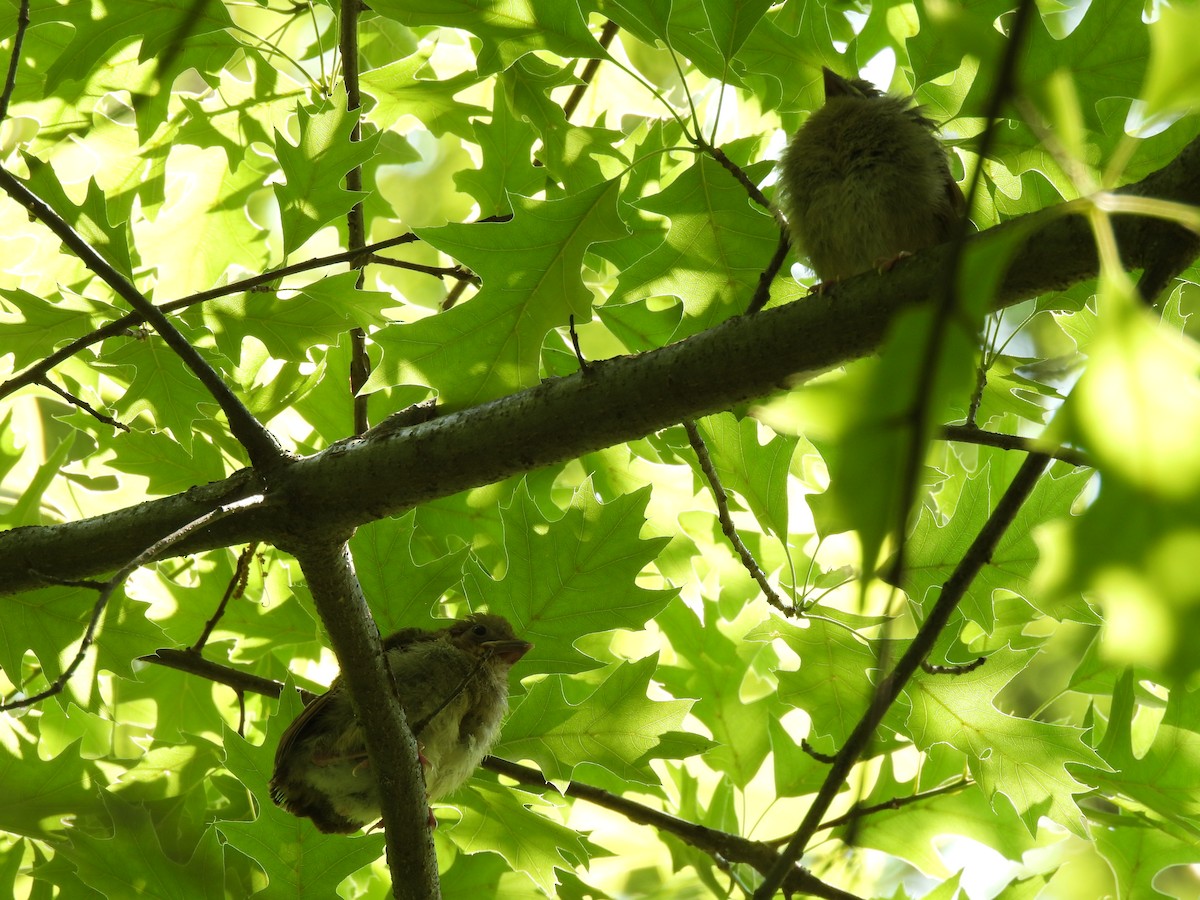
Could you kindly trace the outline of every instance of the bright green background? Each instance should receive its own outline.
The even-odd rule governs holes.
[[[691,143],[697,128],[765,188],[785,138],[820,100],[820,65],[851,72],[884,53],[897,61],[891,90],[916,93],[968,175],[1010,16],[1010,4],[584,0],[373,2],[360,23],[366,137],[352,145],[329,4],[210,3],[188,24],[191,1],[36,2],[0,147],[5,163],[158,304],[345,247],[346,171],[362,164],[369,241],[414,231],[421,239],[389,253],[420,265],[467,266],[483,281],[442,311],[454,279],[374,264],[360,293],[341,268],[312,270],[265,292],[238,293],[188,308],[175,321],[256,413],[296,452],[313,452],[350,433],[347,329],[371,332],[373,420],[425,395],[459,409],[575,369],[565,326],[575,316],[585,357],[635,353],[696,333],[743,311],[778,242],[777,226],[725,169]],[[895,412],[909,407],[928,322],[901,321],[883,352],[753,408],[700,422],[746,542],[783,592],[815,605],[799,622],[772,613],[728,546],[681,428],[364,526],[352,542],[358,572],[385,630],[483,606],[519,621],[538,647],[525,659],[498,755],[534,763],[557,784],[575,778],[718,829],[765,840],[790,833],[825,771],[798,743],[829,753],[840,747],[869,700],[882,641],[905,643],[1019,465],[1021,454],[934,441],[926,461],[901,604],[861,561],[887,556],[898,458]],[[1019,896],[1197,897],[1197,873],[1162,868],[1200,861],[1200,721],[1194,641],[1200,618],[1200,396],[1191,312],[1197,271],[1187,270],[1154,313],[1138,307],[1121,275],[1024,304],[987,323],[980,427],[1035,436],[1053,416],[1052,437],[1090,453],[1101,475],[1056,463],[1026,504],[940,642],[937,661],[990,657],[968,676],[916,676],[834,810],[929,793],[830,833],[805,859],[819,877],[864,897],[953,896],[959,882]],[[380,836],[323,836],[265,800],[274,741],[299,704],[246,696],[243,736],[233,691],[136,659],[195,641],[228,584],[239,547],[139,570],[106,616],[94,654],[60,697],[0,723],[0,893],[19,897],[384,896]],[[1146,176],[1197,135],[1200,18],[1193,4],[1159,7],[1148,25],[1140,3],[1095,1],[1083,16],[1045,4],[1019,61],[1017,95],[985,171],[973,222],[979,227]],[[116,432],[39,386],[0,400],[0,524],[72,521],[221,478],[244,458],[203,389],[155,335],[111,337],[54,369],[52,380],[130,426]],[[446,897],[736,896],[729,873],[675,838],[559,796],[516,790],[484,771],[440,809],[436,837]],[[126,309],[17,204],[0,201],[0,376],[9,376]],[[335,673],[294,562],[268,546],[208,644],[207,657],[275,680],[325,685]],[[32,692],[62,671],[85,627],[92,595],[58,587],[1,599],[0,685]],[[953,329],[932,409],[942,422],[962,421],[977,381],[978,341],[972,323]],[[604,61],[569,121],[562,105],[591,57]],[[774,283],[772,302],[804,302],[787,271]],[[18,4],[5,0],[0,19],[8,61]],[[607,55],[596,40],[606,17],[622,28]],[[996,260],[969,258],[976,287]],[[877,625],[888,602],[899,617],[886,636]]]

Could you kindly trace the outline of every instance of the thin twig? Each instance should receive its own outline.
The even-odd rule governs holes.
[[[588,60],[580,77],[580,83],[574,87],[563,107],[564,117],[569,120],[591,84],[602,60],[597,57]],[[619,29],[615,22],[609,20],[604,23],[599,40],[600,45],[607,50]]]
[[[240,693],[249,692],[275,698],[281,695],[283,685],[276,681],[206,659],[199,653],[189,649],[161,648],[152,654],[140,657],[141,660],[201,677],[218,684],[224,685]],[[305,691],[306,702],[316,695]]]
[[[214,614],[206,623],[199,637],[190,649],[195,653],[199,653],[204,647],[216,626],[222,617],[230,599],[235,596],[239,597],[243,596],[248,578],[250,565],[258,546],[258,541],[249,543],[239,557],[233,576],[230,580]]]
[[[569,317],[569,334],[576,357],[582,372],[587,372],[589,368],[589,364],[582,352],[580,346],[577,332],[575,326],[575,318],[573,313]]]
[[[904,797],[898,797],[872,805],[855,807],[843,815],[827,820],[819,826],[819,830],[830,830],[854,822],[873,813],[884,811],[892,811],[939,796],[960,791],[975,784],[972,780],[964,778],[950,784]]]
[[[976,670],[986,663],[987,657],[981,656],[968,663],[955,665],[933,664],[922,660],[921,669],[929,675],[964,675]]]
[[[944,585],[937,601],[906,651],[876,690],[871,704],[837,755],[798,829],[781,855],[780,860],[755,893],[756,900],[767,900],[775,894],[792,866],[804,852],[833,800],[847,781],[851,770],[874,739],[875,732],[911,677],[926,658],[977,574],[988,561],[1002,537],[1025,501],[1033,491],[1050,460],[1047,455],[1031,453],[1016,474],[990,516]]]
[[[81,409],[103,423],[125,432],[131,431],[128,426],[114,418],[98,411],[81,398],[77,397],[55,384],[47,378],[39,378],[37,383],[58,395],[72,405]]]
[[[348,250],[288,265],[221,286],[163,303],[157,307],[164,313],[175,312],[210,300],[258,289],[292,275],[352,261],[364,253],[370,254],[372,261],[381,262],[388,258],[377,255],[381,251],[421,240],[413,232],[374,243],[360,250]],[[28,384],[34,383],[54,367],[88,347],[108,338],[124,334],[146,320],[138,311],[126,314],[70,342],[0,385],[0,400]]]
[[[790,238],[787,230],[783,229],[775,252],[766,269],[760,274],[758,283],[754,294],[746,310],[746,314],[753,314],[763,309],[770,298],[770,286],[782,268],[790,248]]]
[[[339,46],[342,63],[347,109],[355,118],[350,137],[351,144],[362,140],[357,26],[361,0],[342,0],[339,22]],[[369,428],[368,411],[368,397],[362,390],[370,376],[372,365],[366,346],[366,332],[361,326],[350,329],[351,355],[349,370],[350,387],[353,409],[354,433],[362,435]],[[366,247],[364,205],[360,199],[347,213],[348,246],[351,251],[362,250]],[[345,174],[346,191],[362,194],[362,170],[360,165],[356,165]],[[362,254],[350,263],[358,272],[355,283],[355,291],[361,291],[365,284],[366,255]]]
[[[369,259],[369,263],[388,266],[430,275],[440,279],[446,277],[462,280],[478,285],[482,282],[478,275],[461,265],[449,266],[434,266],[372,254]]]
[[[922,479],[920,475],[931,412],[931,404],[947,334],[959,306],[959,296],[956,286],[970,228],[969,214],[983,182],[983,162],[989,157],[1004,103],[1016,88],[1016,64],[1030,20],[1036,8],[1032,0],[1021,0],[1012,21],[1005,50],[985,112],[985,126],[979,141],[978,154],[979,162],[965,199],[966,213],[959,219],[932,315],[926,345],[919,357],[921,364],[913,388],[913,404],[908,416],[911,434],[900,477],[900,499],[895,527],[896,544],[887,581],[894,585],[902,584],[907,552],[907,527],[911,511],[915,508]]]
[[[869,815],[884,811],[893,811],[940,796],[960,791],[975,784],[974,780],[963,778],[958,781],[936,788],[901,797],[897,797],[875,804],[864,806],[856,806],[844,814],[825,821],[818,827],[820,831],[831,830],[857,821]],[[782,846],[790,840],[791,835],[765,841],[770,846]]]
[[[260,503],[263,499],[263,495],[256,495],[221,506],[195,519],[155,542],[123,567],[102,586],[94,604],[90,620],[74,657],[61,674],[43,691],[6,704],[0,704],[0,712],[30,706],[61,692],[73,674],[78,669],[94,641],[96,631],[102,616],[113,593],[121,586],[131,573],[166,549],[189,535],[235,511]]]
[[[690,442],[713,494],[723,534],[727,537],[745,568],[758,584],[769,604],[788,617],[797,617],[798,612],[794,604],[786,602],[770,584],[766,575],[740,537],[733,523],[728,503],[728,498],[703,440],[694,421],[689,419],[682,421]]]
[[[802,751],[815,760],[828,766],[836,761],[836,755],[827,754],[817,751],[806,738],[801,740],[800,747]]]
[[[441,304],[440,309],[444,312],[454,307],[468,286],[468,282],[464,281],[458,281],[447,293]]]
[[[9,105],[15,89],[16,75],[20,62],[20,56],[24,37],[30,23],[29,0],[22,0],[18,9],[17,26],[13,41],[13,46],[3,91],[0,95],[0,124],[7,118]]]
[[[1091,467],[1095,464],[1086,453],[1073,448],[1053,445],[1043,446],[1039,441],[1019,436],[987,431],[965,425],[943,425],[940,431],[940,438],[949,441],[995,447],[1001,449],[1028,452],[1038,452],[1073,465],[1083,467]]]
[[[771,203],[758,187],[746,174],[743,169],[731,160],[727,156],[721,148],[710,144],[701,138],[694,141],[696,145],[707,153],[733,176],[743,187],[751,199],[767,210],[773,212]]]

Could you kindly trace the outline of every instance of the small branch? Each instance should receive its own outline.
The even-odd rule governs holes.
[[[956,665],[944,665],[934,664],[922,660],[921,669],[929,675],[950,675],[957,676],[967,674],[979,668],[986,663],[987,657],[981,656],[968,663]]]
[[[589,364],[581,350],[575,324],[574,314],[569,315],[569,333],[572,345],[580,367],[580,371],[587,372],[589,368]]]
[[[171,648],[162,648],[151,654],[139,658],[144,661],[198,676],[218,684],[229,687],[239,693],[254,693],[275,698],[281,695],[283,686],[279,682],[206,659],[198,652],[192,649],[183,650]]]
[[[235,596],[243,597],[248,577],[250,564],[257,549],[258,542],[251,542],[240,555],[233,575],[216,610],[205,626],[200,636],[190,649],[194,653],[198,654],[202,650],[222,616],[230,599]]]
[[[253,415],[218,374],[164,314],[89,244],[59,215],[6,169],[0,168],[0,186],[17,202],[52,231],[94,273],[144,317],[201,382],[218,403],[228,419],[231,431],[246,450],[252,464],[267,474],[286,463],[287,457],[275,438]]]
[[[701,137],[693,141],[699,147],[708,153],[742,185],[751,199],[770,212],[774,212],[771,203],[758,187],[737,164],[730,160],[721,148],[707,143]]]
[[[826,821],[820,825],[819,830],[827,830],[853,823],[868,815],[878,812],[897,810],[938,796],[957,792],[975,784],[972,780],[964,778],[956,782],[927,791],[921,792],[905,797],[899,797],[869,806],[856,807],[845,814]],[[787,839],[781,839],[781,843]]]
[[[581,83],[574,87],[563,107],[564,117],[569,120],[591,84],[602,60],[598,58],[593,58],[588,60],[580,77]],[[615,22],[609,20],[604,23],[599,40],[600,45],[607,51],[619,29]]]
[[[16,76],[20,61],[20,56],[25,34],[30,24],[29,0],[21,0],[18,11],[17,26],[13,41],[13,46],[3,91],[0,95],[0,123],[7,119],[9,106],[15,87]]]
[[[987,563],[1003,535],[1034,488],[1050,461],[1050,457],[1035,453],[1029,455],[1016,474],[990,516],[944,585],[937,601],[906,651],[886,678],[880,682],[871,704],[838,754],[796,833],[792,837],[776,865],[755,893],[756,900],[769,900],[779,888],[791,867],[801,856],[821,824],[821,819],[848,778],[851,770],[870,744],[885,715],[912,676],[926,658],[980,569]]]
[[[339,27],[339,46],[343,70],[343,81],[348,112],[354,113],[361,112],[357,25],[362,0],[342,0]],[[371,372],[372,364],[366,348],[366,332],[361,326],[350,329],[351,353],[349,372],[355,434],[363,434],[369,428],[368,409],[368,396],[362,392]],[[364,208],[361,199],[347,213],[348,246],[351,251],[361,251],[366,247]],[[347,172],[345,179],[347,192],[362,193],[362,166],[356,165]],[[363,254],[351,261],[351,266],[359,271],[354,285],[357,292],[364,288],[364,268],[368,257]],[[361,115],[357,115],[350,136],[351,143],[361,142]]]
[[[670,834],[725,863],[746,864],[763,873],[779,861],[776,854],[767,844],[691,822],[593,786],[571,781],[563,792],[567,796],[581,799],[618,813],[635,823],[649,826]],[[783,886],[785,891],[805,894],[830,900],[858,900],[855,896],[822,882],[802,867],[792,864]],[[558,792],[558,788],[547,781],[538,770],[496,757],[485,757],[482,767],[506,776],[526,786]]]
[[[61,692],[73,674],[78,669],[94,641],[97,628],[108,603],[116,589],[121,586],[131,573],[169,547],[196,531],[241,508],[261,502],[263,498],[259,495],[245,500],[221,506],[199,517],[157,541],[124,566],[111,578],[100,586],[99,594],[93,606],[91,617],[75,656],[61,674],[43,691],[6,704],[0,704],[0,712],[30,706]]]
[[[1072,448],[1052,445],[1044,446],[1038,440],[1012,435],[981,430],[968,425],[943,425],[940,432],[940,438],[949,441],[995,447],[999,449],[1041,453],[1076,466],[1091,467],[1095,464],[1086,453]]]
[[[400,260],[375,254],[371,254],[367,262],[431,275],[440,279],[448,277],[478,285],[482,283],[478,275],[461,265],[449,266],[433,266],[404,260]]]
[[[39,378],[36,383],[48,389],[64,399],[70,404],[81,409],[101,422],[124,432],[131,431],[125,424],[106,414],[101,413],[81,398],[76,397],[46,378]]]
[[[756,313],[762,309],[770,299],[770,286],[782,268],[790,248],[790,239],[788,233],[785,229],[780,231],[780,239],[775,252],[766,269],[760,274],[758,283],[754,294],[746,310],[746,315]]]
[[[785,602],[769,583],[766,575],[740,537],[733,523],[728,503],[728,498],[703,440],[693,420],[687,418],[683,423],[691,445],[698,458],[701,468],[713,494],[723,534],[727,537],[745,568],[758,584],[769,604],[788,617],[796,617],[798,612],[794,604]]]
[[[292,275],[352,261],[365,252],[373,257],[380,251],[420,240],[416,235],[411,232],[372,244],[360,251],[345,251],[289,265],[225,285],[163,303],[156,308],[165,313],[175,312],[213,299],[258,289]],[[0,385],[0,400],[20,388],[36,382],[54,367],[88,347],[108,338],[125,334],[147,320],[135,310],[70,342]]]
[[[446,296],[443,300],[440,307],[443,312],[448,310],[456,304],[468,286],[468,281],[459,281],[448,291]]]
[[[986,351],[980,354],[976,377],[976,385],[970,401],[966,418],[966,427],[977,427],[977,416],[983,400],[983,394],[987,385],[987,375],[989,364]]]
[[[836,755],[831,755],[823,753],[815,749],[806,738],[801,740],[800,747],[802,751],[815,760],[826,765],[832,765],[836,760]]]

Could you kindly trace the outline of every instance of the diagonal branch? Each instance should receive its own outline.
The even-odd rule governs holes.
[[[162,554],[164,550],[184,539],[190,534],[232,513],[238,508],[259,503],[262,499],[261,495],[213,509],[158,540],[131,559],[103,584],[91,585],[100,589],[93,606],[92,613],[79,646],[72,660],[55,680],[44,690],[8,703],[0,704],[0,711],[27,707],[60,693],[83,661],[94,640],[102,616],[112,596],[134,571]],[[43,579],[52,583],[62,583],[60,579]]]
[[[876,690],[871,705],[834,759],[824,781],[799,827],[782,853],[780,859],[754,894],[755,900],[769,900],[781,886],[790,869],[801,856],[821,824],[822,818],[848,778],[851,770],[873,740],[876,731],[890,707],[933,647],[974,578],[989,559],[1022,505],[1032,492],[1051,459],[1040,453],[1030,453],[954,571],[944,584],[939,598],[906,651]]]
[[[7,118],[9,105],[15,88],[17,71],[19,67],[24,37],[30,23],[30,5],[29,0],[20,0],[20,5],[18,11],[16,32],[13,38],[13,44],[3,90],[0,94],[0,123]]]
[[[378,781],[393,897],[419,900],[438,896],[438,872],[417,745],[396,694],[390,670],[385,664],[378,631],[357,578],[347,545],[320,534],[290,547],[305,576],[317,610],[328,633],[364,737],[371,769]]]
[[[642,354],[590,362],[587,373],[550,379],[507,397],[397,429],[382,428],[365,437],[347,440],[295,463],[273,480],[269,502],[263,509],[238,512],[174,548],[180,554],[258,540],[286,542],[297,523],[319,519],[334,527],[352,528],[438,498],[580,456],[795,385],[816,374],[875,351],[896,314],[932,295],[950,250],[943,245],[923,252],[883,275],[867,273],[838,284],[838,290],[733,319],[674,344]],[[82,578],[104,571],[215,505],[260,489],[253,473],[243,471],[217,483],[103,515],[65,524],[21,528],[0,534],[0,594],[37,587],[36,570],[53,571],[61,578]],[[991,303],[994,309],[1095,277],[1099,262],[1087,222],[1049,209],[969,237],[970,242],[1006,241],[1014,228],[1023,240]],[[1152,196],[1200,205],[1200,142],[1197,138],[1164,169],[1117,194]],[[1113,222],[1125,266],[1139,269],[1152,261],[1167,223],[1137,215],[1121,215]]]
[[[734,526],[728,503],[728,498],[702,436],[693,420],[685,419],[683,424],[693,450],[696,454],[703,473],[709,484],[718,512],[718,517],[723,533],[729,541],[743,565],[761,589],[768,603],[784,615],[790,617],[796,616],[798,611],[794,603],[786,602],[771,585],[765,573],[744,542]]]
[[[266,472],[271,472],[285,463],[287,458],[275,437],[259,422],[210,365],[166,316],[127,279],[110,264],[59,215],[6,169],[0,168],[0,188],[58,236],[63,242],[84,264],[151,324],[164,341],[196,376],[218,403],[226,416],[233,434],[245,449],[252,464]]]

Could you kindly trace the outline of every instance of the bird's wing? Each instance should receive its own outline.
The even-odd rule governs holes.
[[[275,765],[277,769],[299,739],[301,739],[311,726],[322,718],[330,707],[329,698],[334,686],[329,691],[311,700],[290,724],[281,736],[275,756]]]

